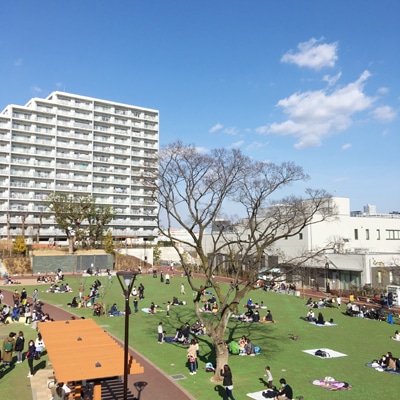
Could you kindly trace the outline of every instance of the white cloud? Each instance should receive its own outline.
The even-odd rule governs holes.
[[[391,122],[396,116],[396,112],[389,106],[380,106],[382,107],[378,107],[372,111],[372,116],[373,114],[374,118],[381,122]]]
[[[292,63],[300,67],[308,67],[318,71],[325,67],[333,67],[338,58],[337,54],[338,44],[337,43],[320,43],[324,38],[318,39],[313,38],[308,41],[299,43],[297,47],[299,51],[296,53],[291,50],[284,54],[280,62]]]
[[[339,73],[334,76],[326,75],[323,77],[323,81],[325,81],[327,82],[329,86],[334,86],[336,83],[340,78],[342,74],[340,71]]]
[[[349,180],[349,178],[347,177],[339,177],[333,180],[336,184],[337,183],[344,182]]]
[[[346,145],[345,143],[342,147],[342,150],[347,150],[351,148],[352,146],[352,144],[348,143]]]
[[[205,154],[209,153],[209,149],[208,149],[204,147],[196,147],[196,151],[201,154]]]
[[[268,141],[267,143],[257,142],[259,141],[255,141],[253,142],[247,146],[245,147],[246,151],[252,151],[257,150],[268,145]]]
[[[39,86],[35,85],[33,86],[31,87],[33,88],[31,88],[34,93],[41,93],[42,91],[42,90]]]
[[[364,82],[369,78],[370,73],[364,70],[359,79],[351,83],[346,86],[337,88],[332,91],[325,90],[311,91],[296,93],[287,98],[280,100],[276,105],[282,108],[288,119],[281,123],[273,123],[266,126],[259,127],[255,130],[261,134],[275,134],[283,136],[293,136],[298,139],[295,147],[299,149],[314,146],[319,146],[323,138],[328,137],[338,132],[343,131],[351,126],[353,114],[368,109],[374,101],[374,99],[366,95],[363,91]]]
[[[239,131],[237,128],[233,127],[228,127],[230,128],[225,128],[223,132],[226,134],[231,135],[236,135],[240,132]]]
[[[212,127],[211,128],[209,131],[209,133],[214,133],[222,129],[223,127],[223,125],[219,123],[216,124]]]
[[[233,143],[228,147],[231,148],[240,148],[244,143],[244,141],[242,140],[240,141],[238,141]]]
[[[381,94],[385,94],[389,93],[389,88],[385,87],[381,87],[378,89],[378,93]]]

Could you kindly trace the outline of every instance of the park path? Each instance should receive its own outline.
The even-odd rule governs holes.
[[[132,393],[129,400],[196,400],[193,396],[175,382],[172,377],[167,375],[153,363],[133,348],[129,346],[129,351],[133,358],[144,367],[144,374],[129,375],[128,384],[128,388]],[[37,370],[33,378],[31,378],[32,396],[33,400],[49,400],[50,396],[50,392],[47,388],[48,379],[53,370],[46,368],[46,370]],[[123,382],[111,381],[103,384],[102,396],[102,400],[118,400],[122,398],[123,388]],[[47,303],[44,303],[43,308],[44,312],[49,314],[55,321],[64,320],[69,320],[73,316],[80,317],[72,313]],[[21,284],[15,285],[11,285],[9,290],[3,289],[4,298],[3,302],[12,305],[12,293],[17,287],[19,290],[25,285],[35,285],[37,280],[19,278]],[[123,340],[116,339],[123,347]],[[11,325],[15,331],[16,323]],[[142,388],[139,393],[138,388]]]

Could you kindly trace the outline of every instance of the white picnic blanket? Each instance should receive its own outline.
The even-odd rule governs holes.
[[[346,354],[335,351],[331,349],[323,348],[315,348],[317,349],[303,350],[303,352],[304,352],[311,355],[316,357],[325,359],[328,358],[332,358],[348,356]],[[329,354],[329,357],[323,357],[315,356],[315,352],[318,350],[320,350],[324,351]]]
[[[268,389],[264,389],[264,390],[258,392],[250,393],[247,394],[247,397],[251,398],[255,400],[263,400],[267,399],[262,395],[263,392],[267,390]]]

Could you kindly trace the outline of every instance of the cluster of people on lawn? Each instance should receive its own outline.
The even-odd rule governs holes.
[[[32,296],[33,300],[33,304],[29,303],[27,298],[28,296],[24,287],[20,294],[17,289],[13,294],[13,306],[6,304],[1,304],[2,307],[0,313],[0,323],[6,324],[10,322],[20,322],[22,316],[25,318],[25,325],[32,325],[32,328],[36,329],[39,322],[53,321],[49,314],[44,312],[43,308],[43,303],[39,301],[39,294],[37,289],[35,289]]]
[[[325,297],[327,298],[315,299],[315,300],[310,297],[307,301],[305,305],[310,308],[324,308],[328,307],[330,308],[335,307],[335,303],[339,309],[341,306],[341,298],[339,297],[334,298],[329,296]]]
[[[375,360],[372,362],[372,366],[381,370],[391,372],[399,372],[400,374],[400,360],[399,358],[392,355],[392,352],[387,352],[387,354],[383,354],[379,360]]]
[[[386,321],[386,317],[382,306],[376,309],[374,308],[369,308],[365,305],[360,306],[357,304],[353,302],[349,302],[346,306],[346,315],[359,317],[362,318],[366,318],[381,321]]]
[[[39,360],[45,348],[44,341],[39,331],[35,340],[32,339],[28,341],[27,351],[25,351],[25,339],[23,330],[18,333],[12,332],[3,340],[2,348],[0,352],[0,357],[4,366],[11,367],[14,362],[14,352],[17,356],[16,364],[21,364],[25,359],[28,361],[29,371],[28,377],[32,377],[34,373],[33,364],[33,360]]]
[[[307,321],[316,323],[318,325],[332,325],[333,323],[333,319],[330,319],[330,321],[325,321],[324,317],[322,313],[323,312],[319,312],[317,317],[315,317],[315,314],[312,308],[310,308],[305,318],[303,318]]]

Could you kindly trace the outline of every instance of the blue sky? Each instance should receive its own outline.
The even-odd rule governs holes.
[[[396,0],[309,0],[305,1],[289,0],[272,1],[262,0],[157,0],[129,1],[77,0],[59,1],[3,0],[0,5],[0,111],[8,104],[24,104],[32,97],[45,97],[53,91],[58,90],[156,109],[160,110],[160,144],[164,145],[178,139],[205,149],[220,147],[237,148],[257,160],[274,162],[293,161],[303,167],[310,176],[308,183],[292,188],[294,194],[300,194],[305,187],[324,188],[333,195],[351,198],[351,210],[361,210],[367,203],[376,205],[378,212],[400,211],[399,159],[400,141],[399,125],[400,99],[400,2]]]

